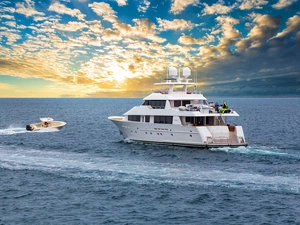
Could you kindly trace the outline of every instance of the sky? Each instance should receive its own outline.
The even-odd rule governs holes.
[[[67,98],[78,97],[82,98],[113,97],[146,97],[154,88],[153,84],[166,77],[168,68],[180,65],[191,68],[193,74],[190,78],[197,82],[197,88],[206,96],[253,97],[300,97],[300,0],[209,0],[48,0],[0,0],[0,98]]]

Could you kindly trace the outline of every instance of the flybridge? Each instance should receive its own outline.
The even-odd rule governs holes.
[[[187,67],[181,69],[181,67],[178,68],[174,67],[170,67],[168,71],[170,77],[164,78],[165,82],[160,83],[156,83],[153,85],[167,85],[171,86],[169,88],[168,94],[177,93],[182,93],[186,94],[188,93],[187,88],[188,85],[195,85],[195,83],[190,83],[189,81],[193,79],[188,79],[188,78],[191,74],[191,69]],[[183,85],[183,90],[179,92],[178,91],[174,91],[174,86],[177,85],[175,86]],[[182,77],[180,77],[180,73],[182,72]]]

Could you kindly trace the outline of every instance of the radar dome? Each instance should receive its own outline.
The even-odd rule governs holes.
[[[169,70],[169,75],[173,77],[177,76],[178,74],[177,68],[175,67],[170,67]]]
[[[185,68],[183,68],[183,75],[186,79],[187,78],[191,75],[191,69],[187,67]]]

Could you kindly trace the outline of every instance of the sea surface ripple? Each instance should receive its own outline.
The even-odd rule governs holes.
[[[273,99],[269,98],[248,98],[242,99],[234,98],[213,99],[220,102],[224,100],[239,113],[240,117],[227,122],[242,124],[249,147],[202,149],[139,143],[123,140],[117,129],[106,117],[113,115],[121,115],[133,107],[142,103],[142,99],[0,99],[0,224],[300,224],[300,149],[299,126],[300,99],[296,98]],[[38,122],[40,117],[46,116],[68,123],[61,131],[55,129],[39,132],[30,132],[25,129],[27,124]]]

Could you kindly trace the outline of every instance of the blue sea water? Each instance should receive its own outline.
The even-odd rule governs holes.
[[[248,147],[203,149],[147,144],[123,141],[117,129],[106,117],[113,115],[121,115],[134,106],[142,103],[142,99],[0,99],[0,224],[300,224],[300,128],[300,98],[242,98],[211,99],[220,102],[224,100],[239,113],[241,117],[229,122],[243,125]],[[40,117],[50,117],[68,123],[61,131],[52,130],[45,132],[29,132],[25,130],[27,124],[38,122]]]

